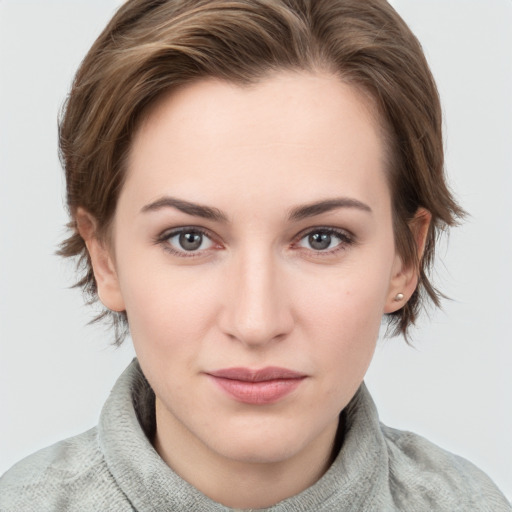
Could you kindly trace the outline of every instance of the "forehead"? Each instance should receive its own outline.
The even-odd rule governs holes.
[[[159,125],[175,123],[175,135],[192,144],[189,136],[190,129],[198,133],[222,136],[224,127],[229,130],[237,125],[244,130],[238,133],[243,136],[250,135],[254,138],[258,137],[257,128],[261,128],[259,134],[267,137],[274,128],[278,136],[276,142],[289,140],[294,136],[304,136],[308,141],[318,124],[311,124],[318,120],[324,125],[341,120],[338,116],[341,110],[348,121],[369,121],[380,131],[381,117],[373,97],[361,87],[349,84],[328,72],[316,73],[298,70],[271,73],[252,83],[240,84],[209,77],[191,82],[161,95],[147,111],[134,138],[144,137],[144,133]],[[235,139],[237,133],[229,132],[229,136]],[[287,130],[282,129],[284,123],[288,123]],[[252,130],[249,135],[247,128]]]
[[[243,194],[249,197],[256,188],[268,197],[272,196],[271,189],[279,188],[283,195],[294,190],[301,196],[313,191],[319,196],[333,195],[332,187],[348,188],[350,193],[368,196],[377,193],[382,195],[382,187],[377,192],[371,183],[385,183],[386,151],[374,104],[369,96],[329,74],[283,72],[266,78],[252,85],[243,86],[213,79],[207,79],[187,85],[162,97],[145,117],[134,137],[128,162],[128,174],[125,187],[130,186],[148,201],[162,194],[196,194],[195,200],[210,200],[213,194],[217,200],[230,193]],[[311,199],[297,196],[296,201]]]

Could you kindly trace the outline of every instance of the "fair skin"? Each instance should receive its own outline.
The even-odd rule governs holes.
[[[104,305],[115,311],[126,311],[138,360],[156,395],[157,434],[153,444],[162,458],[181,476],[212,499],[235,508],[263,508],[298,493],[318,481],[329,465],[339,414],[360,386],[373,354],[383,314],[400,309],[417,286],[417,270],[403,264],[395,249],[383,138],[369,98],[327,73],[281,72],[247,88],[211,79],[191,84],[162,98],[143,121],[133,140],[126,179],[120,195],[108,244],[95,236],[95,220],[81,208],[77,213],[78,226],[90,252],[99,292]],[[415,219],[414,228],[418,246],[422,247],[430,216],[424,212]],[[239,375],[241,367],[245,373],[267,369],[269,382],[255,383]],[[402,301],[394,300],[398,293],[405,294]],[[229,378],[218,373],[235,371]]]

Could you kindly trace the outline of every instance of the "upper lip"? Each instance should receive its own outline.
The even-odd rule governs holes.
[[[259,369],[253,369],[241,367],[235,367],[216,370],[208,373],[210,375],[214,377],[249,382],[261,382],[282,379],[298,379],[303,378],[307,375],[285,368],[271,366]]]

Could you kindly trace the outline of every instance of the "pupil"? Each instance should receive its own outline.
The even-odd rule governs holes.
[[[202,235],[199,233],[192,233],[181,233],[179,239],[180,246],[186,251],[190,251],[197,250],[201,246],[202,242]]]
[[[310,245],[313,249],[320,250],[325,250],[330,246],[331,242],[331,235],[326,233],[317,233],[309,235],[309,241]]]

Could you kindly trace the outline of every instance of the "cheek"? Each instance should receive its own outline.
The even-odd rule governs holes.
[[[322,330],[353,331],[353,334],[364,333],[375,323],[380,324],[386,302],[389,287],[390,265],[385,265],[380,262],[370,261],[361,259],[356,262],[351,262],[324,276],[312,275],[295,292],[296,296],[305,296],[302,307],[311,321],[322,327]]]
[[[389,285],[389,269],[384,266],[355,265],[351,268],[347,267],[326,279],[321,280],[321,287],[318,279],[311,279],[306,289],[308,289],[307,300],[303,300],[300,306],[302,314],[297,315],[303,318],[304,339],[315,340],[314,357],[324,366],[331,368],[333,374],[338,374],[340,378],[355,382],[364,375],[373,355],[380,328]]]
[[[196,280],[191,287],[190,281],[184,282],[169,275],[159,273],[154,279],[146,274],[146,278],[140,281],[133,280],[126,287],[127,298],[125,302],[133,345],[139,361],[153,388],[159,396],[181,395],[183,387],[191,375],[195,374],[200,363],[198,355],[203,353],[206,342],[210,337],[212,323],[209,319],[213,318],[212,305],[208,298],[213,296],[207,288],[200,294],[201,286]]]
[[[192,345],[193,341],[205,335],[215,315],[215,285],[208,277],[208,273],[195,267],[176,267],[166,263],[166,258],[154,250],[148,251],[131,251],[128,257],[118,259],[118,271],[121,289],[125,304],[134,345],[142,350],[151,348],[163,351],[168,350],[177,350]]]
[[[361,294],[349,293],[341,293],[334,297],[324,297],[316,302],[315,308],[311,310],[310,321],[307,326],[307,338],[315,340],[318,348],[315,353],[318,357],[322,357],[326,365],[342,366],[345,374],[354,370],[357,374],[361,368],[366,369],[372,357],[378,335],[382,317],[381,305],[375,302],[375,298],[361,296]],[[322,352],[321,346],[326,347]]]

